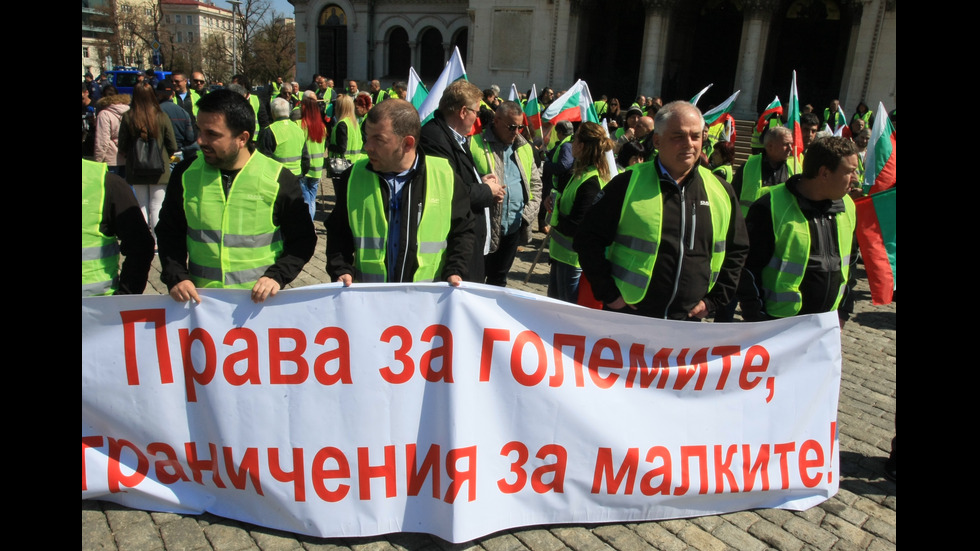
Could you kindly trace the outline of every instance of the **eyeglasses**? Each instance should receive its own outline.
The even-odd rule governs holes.
[[[525,126],[527,125],[519,124],[512,124],[507,126],[507,128],[511,131],[517,131],[522,130],[527,127]]]
[[[203,84],[206,82],[203,80],[198,79],[194,79],[190,81],[193,83],[199,84]]]
[[[479,110],[467,106],[463,106],[464,109],[471,111],[477,114],[479,113]]]

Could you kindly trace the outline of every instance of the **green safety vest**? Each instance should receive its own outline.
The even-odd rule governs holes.
[[[552,213],[549,249],[551,259],[579,268],[578,254],[572,248],[572,239],[560,231],[558,227],[559,214],[567,216],[572,210],[577,193],[582,184],[590,179],[599,175],[598,170],[592,165],[588,170],[581,175],[571,179],[563,192],[557,193],[556,200],[556,205]],[[604,188],[607,182],[599,178],[600,189]]]
[[[740,205],[744,216],[747,215],[750,206],[757,200],[770,192],[771,186],[762,187],[762,177],[761,164],[763,155],[760,153],[749,157],[744,165],[742,185],[740,196]],[[786,164],[789,176],[796,174],[788,158]]]
[[[199,109],[198,108],[197,103],[201,98],[197,91],[193,89],[189,89],[188,92],[191,98],[192,108],[192,115],[197,118]],[[175,104],[180,105],[178,93],[175,91],[171,101]]]
[[[800,288],[809,258],[811,241],[808,222],[801,211],[797,200],[783,183],[771,188],[771,210],[775,240],[774,256],[762,271],[762,288],[767,314],[776,317],[792,317],[800,311],[803,302]],[[837,238],[842,264],[842,278],[840,288],[832,310],[837,309],[844,294],[849,275],[850,254],[856,221],[856,209],[852,199],[844,195],[845,212],[836,214],[837,228]]]
[[[103,216],[103,207],[105,199],[105,175],[107,171],[107,164],[82,159],[82,296],[111,295],[118,289],[119,247],[116,237],[104,235],[99,229]]]
[[[258,135],[260,128],[258,115],[260,106],[259,99],[256,95],[250,95],[248,99],[252,107],[255,117],[255,131],[252,137],[252,141],[257,141]]]
[[[387,282],[386,260],[388,231],[387,209],[382,197],[379,176],[366,168],[369,160],[365,158],[354,163],[349,178],[347,207],[349,222],[355,240],[354,280],[361,282]],[[453,191],[455,174],[447,160],[431,156],[426,158],[425,204],[417,228],[417,268],[413,277],[413,282],[427,282],[439,280],[445,263],[445,256],[451,224]]]
[[[733,176],[734,170],[732,164],[725,164],[727,165],[722,165],[713,169],[712,173],[730,184],[733,180]]]
[[[226,199],[220,171],[205,163],[202,155],[196,158],[183,174],[183,204],[187,222],[187,236],[188,264],[191,280],[196,287],[225,288],[250,288],[280,256],[284,248],[279,227],[273,224],[273,208],[279,189],[278,177],[283,165],[259,153],[254,151],[245,165],[235,177]]]
[[[277,82],[272,82],[270,83],[271,89],[271,97],[275,98],[276,97],[281,93],[282,85],[276,81]]]
[[[331,151],[329,157],[343,157],[353,162],[367,157],[362,151],[363,143],[359,126],[356,124],[350,124],[350,120],[343,119],[337,122],[338,126],[342,124],[347,127],[347,141],[346,150],[342,155]],[[336,146],[336,132],[332,132],[330,138],[330,144]]]
[[[654,268],[661,238],[663,205],[656,163],[650,162],[634,165],[624,201],[616,236],[606,252],[607,258],[612,263],[612,276],[625,302],[629,304],[639,303],[646,295]],[[697,167],[709,199],[712,226],[713,244],[710,262],[711,271],[707,293],[712,289],[717,279],[724,261],[728,229],[731,213],[731,202],[723,185],[705,167]]]
[[[325,140],[320,142],[315,142],[309,139],[309,136],[305,129],[302,129],[302,121],[294,121],[299,125],[304,133],[306,146],[311,159],[309,168],[304,177],[320,179],[324,165],[324,159],[326,148],[326,144]]]
[[[473,135],[470,141],[470,152],[478,172],[482,177],[495,171],[495,157],[490,147],[484,140],[482,134]],[[533,201],[533,195],[530,184],[534,166],[533,151],[531,145],[526,142],[517,148],[517,154],[520,162],[519,164],[522,171],[522,177],[528,196],[528,202]],[[503,181],[501,185],[506,185]]]
[[[303,130],[290,119],[284,119],[273,122],[268,128],[276,138],[276,147],[271,158],[281,163],[296,176],[302,176],[301,170],[302,150],[306,141]],[[298,151],[301,155],[292,155]]]
[[[573,139],[573,135],[569,135],[558,143],[556,147],[554,148],[554,152],[551,159],[552,163],[558,163],[560,158],[561,146]],[[556,187],[558,180],[558,176],[553,174],[552,179],[552,185]]]
[[[756,126],[753,124],[753,131],[750,143],[751,149],[759,149],[764,148],[764,144],[762,140],[762,132],[758,131]],[[770,118],[768,122],[768,128],[771,129],[782,125],[781,121],[777,115]]]
[[[602,100],[594,101],[594,107],[596,111],[597,116],[601,117],[607,110],[608,106],[606,101]]]

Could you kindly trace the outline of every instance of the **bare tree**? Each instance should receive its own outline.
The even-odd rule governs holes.
[[[255,68],[255,38],[260,33],[271,7],[269,0],[244,0],[239,9],[239,20],[236,27],[238,39],[237,47],[238,71],[246,75],[250,81],[253,80]]]
[[[112,40],[115,42],[113,49],[115,58],[121,60],[124,65],[143,66],[149,60],[152,50],[151,45],[160,35],[163,19],[162,11],[158,0],[118,0],[116,5],[114,27],[116,31]]]
[[[268,21],[261,27],[255,38],[253,49],[255,62],[253,66],[253,78],[262,81],[271,81],[280,76],[287,80],[293,75],[295,68],[295,50],[296,46],[295,25],[291,23],[287,24],[284,15],[278,13],[273,10]]]

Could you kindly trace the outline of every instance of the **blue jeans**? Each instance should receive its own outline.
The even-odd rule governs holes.
[[[307,177],[304,176],[299,178],[304,200],[307,204],[310,211],[311,219],[315,220],[316,206],[316,201],[320,179]]]
[[[557,260],[552,259],[549,285],[548,292],[549,297],[572,303],[577,303],[579,287],[579,281],[582,273],[581,269]]]

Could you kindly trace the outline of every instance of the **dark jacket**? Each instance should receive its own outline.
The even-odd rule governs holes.
[[[348,184],[351,173],[358,165],[354,165],[343,174],[335,185],[336,204],[325,224],[327,232],[326,254],[327,258],[326,271],[335,282],[343,274],[354,274],[355,243],[348,212]],[[399,281],[411,282],[418,266],[417,259],[418,244],[417,239],[418,224],[426,201],[426,171],[425,154],[417,149],[419,157],[415,173],[402,189],[402,194],[408,194],[406,210],[401,217],[402,225],[400,229],[399,258],[395,259],[395,273],[404,274]],[[470,211],[467,185],[457,178],[454,185],[451,212],[451,225],[447,243],[446,257],[441,279],[445,280],[453,274],[465,279],[473,245],[473,217]],[[390,200],[389,186],[379,177],[379,183],[383,204],[388,205]],[[365,168],[374,172],[372,165],[368,162]]]
[[[716,282],[711,291],[706,293],[711,273],[710,262],[713,245],[710,208],[704,182],[696,166],[683,182],[683,193],[662,172],[658,157],[648,162],[657,163],[663,207],[661,236],[656,260],[647,293],[634,310],[627,306],[623,312],[668,319],[682,320],[703,299],[709,316],[713,316],[717,307],[726,305],[734,298],[740,273],[748,252],[749,242],[740,208],[730,185],[721,181],[730,198],[732,210],[727,232],[725,258]],[[621,214],[632,171],[627,171],[613,178],[603,189],[580,225],[573,244],[584,273],[590,281],[595,298],[606,303],[613,302],[622,295],[612,277],[612,265],[606,257],[606,249],[616,237]]]
[[[467,187],[470,206],[474,219],[474,237],[468,273],[466,280],[484,282],[484,246],[487,236],[487,228],[485,208],[494,205],[494,197],[489,186],[483,183],[479,177],[468,147],[459,145],[440,111],[436,111],[433,118],[422,127],[420,145],[425,154],[446,158],[455,171],[457,180],[463,183]]]
[[[837,215],[845,210],[843,199],[837,200],[811,201],[800,195],[797,188],[802,176],[794,175],[786,183],[786,188],[792,193],[808,223],[810,235],[810,253],[800,288],[802,303],[799,315],[831,311],[843,279],[842,258],[850,256],[852,278],[856,261],[856,250],[840,252],[837,234]],[[771,209],[771,195],[767,194],[755,202],[750,208],[745,220],[751,246],[742,276],[747,281],[740,287],[751,293],[739,297],[742,306],[743,316],[748,322],[774,318],[765,314],[765,305],[762,289],[762,270],[770,261],[775,253],[775,239]],[[847,320],[853,308],[853,299],[848,285],[837,311],[840,318]],[[855,238],[851,248],[858,246]]]

